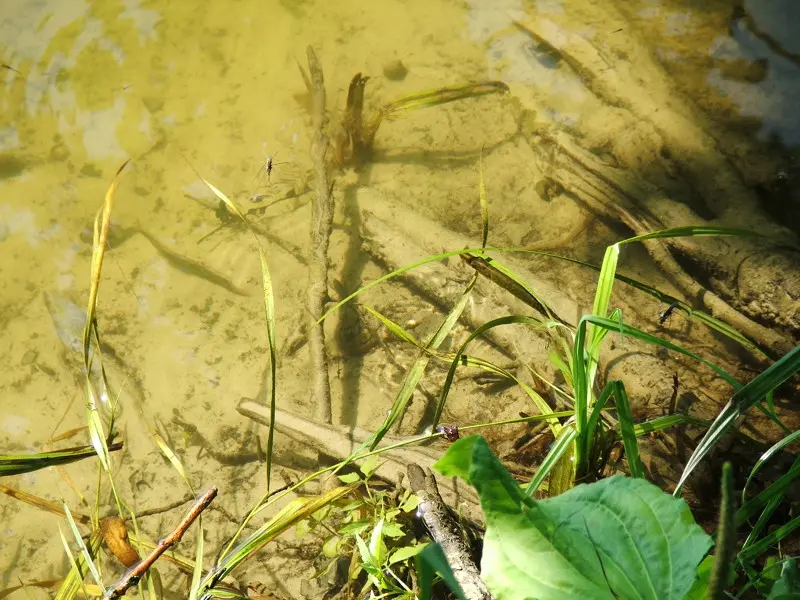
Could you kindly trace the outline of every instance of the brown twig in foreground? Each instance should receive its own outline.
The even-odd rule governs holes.
[[[113,600],[124,595],[130,587],[136,584],[144,574],[165,551],[179,542],[188,528],[200,514],[213,500],[217,496],[217,487],[212,487],[201,495],[188,513],[169,535],[161,539],[151,553],[128,570],[116,584],[106,589],[103,600]]]
[[[331,186],[326,160],[329,138],[326,132],[328,121],[326,110],[326,96],[322,68],[312,48],[308,46],[307,52],[312,98],[312,113],[315,131],[312,153],[317,179],[315,199],[312,206],[311,233],[311,250],[309,264],[309,282],[307,292],[307,307],[312,319],[317,319],[323,314],[328,295],[328,274],[329,266],[328,249],[332,226],[333,212],[331,198]],[[309,343],[312,365],[312,394],[315,404],[315,416],[317,420],[330,424],[332,420],[331,397],[327,357],[325,346],[324,323],[311,328],[309,332]]]
[[[417,464],[412,463],[407,466],[407,473],[412,490],[420,500],[418,514],[425,524],[434,541],[440,545],[448,561],[454,576],[468,600],[493,600],[482,579],[478,568],[472,559],[468,548],[460,533],[458,528],[440,494],[433,473],[429,470],[425,470]]]

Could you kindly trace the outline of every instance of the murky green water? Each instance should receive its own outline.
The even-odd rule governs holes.
[[[258,228],[273,277],[279,350],[278,395],[282,408],[312,415],[307,348],[291,345],[309,316],[304,309],[313,176],[309,96],[297,65],[312,44],[323,65],[332,121],[341,121],[350,80],[359,71],[367,76],[368,110],[409,93],[492,78],[508,83],[510,92],[414,112],[380,126],[373,161],[359,171],[347,167],[335,173],[331,295],[336,300],[392,268],[426,255],[477,243],[481,226],[477,192],[481,147],[490,206],[491,243],[501,247],[535,245],[598,262],[606,245],[628,234],[626,228],[597,218],[574,196],[542,182],[561,178],[552,136],[568,136],[608,165],[625,170],[674,195],[698,198],[692,151],[711,148],[740,175],[745,192],[766,202],[765,212],[798,231],[797,164],[791,157],[800,140],[797,15],[790,2],[771,12],[751,2],[739,13],[722,1],[698,6],[647,0],[602,8],[575,1],[480,1],[334,2],[292,1],[182,2],[5,0],[0,7],[0,310],[3,335],[0,350],[0,453],[34,452],[52,436],[85,424],[79,347],[88,293],[92,222],[115,172],[128,159],[116,198],[111,239],[97,310],[106,363],[123,405],[124,453],[116,455],[115,472],[127,500],[138,510],[168,504],[186,489],[147,433],[155,423],[171,438],[197,487],[220,485],[225,513],[214,513],[211,554],[264,489],[260,465],[221,466],[179,422],[192,422],[215,447],[229,453],[252,451],[251,426],[235,410],[236,402],[264,391],[267,344],[258,255],[250,234],[234,224],[197,173],[232,197]],[[330,320],[327,330],[335,422],[374,426],[388,409],[413,352],[379,340],[375,323],[347,309]],[[56,535],[59,519],[9,498],[0,499],[0,587],[64,576],[67,561]],[[395,283],[363,299],[424,338],[437,327],[442,307]],[[54,469],[6,479],[2,483],[78,508],[77,490],[92,498],[95,467],[86,462],[65,468],[76,488]],[[623,94],[603,77],[588,82],[578,59],[560,54],[531,36],[525,25],[545,31],[550,44],[574,35],[593,42],[609,63],[593,72],[622,74],[632,87]],[[450,408],[452,419],[473,423],[527,408],[524,399],[512,391],[493,399],[467,381]],[[572,320],[591,303],[592,275],[530,260],[522,263],[555,286]],[[672,140],[647,104],[677,97],[675,113],[708,134],[708,141]],[[310,569],[278,551],[254,577],[269,585],[293,575],[283,592],[295,594]],[[438,390],[433,379],[414,401],[403,431],[413,432]],[[632,251],[628,271],[672,291],[642,252]],[[436,286],[455,297],[468,272],[454,262],[450,273],[430,272]],[[639,300],[629,310],[654,323],[659,304]],[[174,511],[144,525],[154,539],[175,519]],[[639,78],[645,57],[664,72],[663,82]],[[375,244],[380,222],[399,229]],[[172,573],[166,582],[181,590],[180,577]],[[263,168],[269,156],[275,165],[268,177]]]

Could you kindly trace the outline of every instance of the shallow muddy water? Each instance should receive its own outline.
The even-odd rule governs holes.
[[[351,77],[365,74],[367,112],[410,93],[485,80],[502,80],[509,91],[414,111],[380,124],[370,164],[333,170],[334,228],[330,243],[329,295],[336,301],[383,274],[427,255],[480,244],[479,170],[482,163],[489,208],[491,246],[532,246],[598,264],[607,245],[630,236],[633,222],[587,204],[591,185],[573,173],[596,161],[639,182],[649,198],[666,196],[711,222],[792,237],[800,230],[800,118],[800,46],[795,35],[800,15],[793,3],[722,2],[538,0],[322,2],[312,0],[173,2],[46,0],[5,0],[0,6],[0,191],[0,362],[0,454],[36,453],[54,436],[85,425],[81,346],[88,297],[93,219],[119,166],[128,159],[116,196],[97,312],[105,368],[122,407],[120,428],[126,449],[114,455],[113,471],[121,493],[136,511],[163,506],[187,495],[186,486],[155,445],[149,428],[159,427],[183,461],[195,488],[219,485],[220,495],[206,525],[209,562],[264,490],[263,464],[253,461],[255,425],[235,410],[242,397],[266,401],[268,347],[257,245],[200,179],[200,175],[232,198],[256,228],[269,264],[275,294],[278,402],[282,409],[304,416],[314,415],[308,346],[303,343],[312,197],[315,189],[310,98],[299,69],[311,44],[323,65],[331,122],[341,123]],[[389,337],[369,314],[347,306],[325,322],[335,424],[375,428],[391,405],[416,352]],[[674,371],[695,387],[683,399],[698,418],[712,418],[730,392],[716,377],[618,339],[606,377],[622,377],[641,416],[658,415],[670,404]],[[0,587],[63,577],[69,567],[57,534],[60,518],[0,495]],[[470,269],[454,258],[426,268],[427,284],[395,280],[358,298],[427,340],[469,279]],[[735,372],[746,362],[741,353],[679,317],[659,325],[660,302],[622,288],[617,299],[629,322],[682,341]],[[573,323],[592,306],[595,272],[539,258],[514,258],[508,262],[528,271],[564,318]],[[533,410],[519,389],[489,390],[466,371],[454,389],[445,418],[466,425]],[[98,466],[84,462],[3,479],[2,484],[82,510],[79,492],[92,504]],[[315,568],[291,546],[276,545],[268,560],[245,570],[242,581],[258,580],[286,596],[297,596]],[[476,343],[473,352],[514,368],[527,361],[549,375],[546,340],[520,337],[503,349],[503,339]],[[431,367],[400,426],[401,435],[424,430],[445,373],[439,365]],[[659,269],[642,247],[631,247],[620,264],[622,272],[684,299],[683,288]],[[442,349],[455,349],[498,292],[486,283],[471,305],[473,324],[462,323]],[[155,540],[180,517],[175,510],[142,520],[143,531]],[[789,342],[798,335],[795,307],[775,320]],[[290,468],[298,444],[278,436],[278,461]],[[520,428],[487,434],[500,450],[511,448]],[[165,584],[179,596],[184,578],[165,567]],[[506,311],[528,309],[501,295]],[[64,445],[87,444],[85,429]],[[581,39],[599,52],[591,63]],[[646,361],[629,367],[628,354]]]

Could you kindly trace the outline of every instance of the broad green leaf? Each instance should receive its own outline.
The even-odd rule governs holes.
[[[412,494],[400,505],[400,509],[404,512],[410,512],[416,510],[420,503],[419,498],[416,494]]]
[[[376,565],[382,565],[386,556],[386,547],[383,541],[383,534],[384,520],[382,517],[376,525],[373,530],[370,537],[369,550],[370,554],[374,557]]]
[[[329,558],[337,558],[340,553],[340,547],[342,542],[342,538],[338,536],[330,536],[324,543],[322,547],[322,551],[323,555]]]
[[[403,537],[405,533],[401,527],[397,523],[385,521],[383,527],[383,536],[395,539]]]
[[[433,583],[434,575],[437,574],[441,577],[455,596],[461,600],[467,600],[460,586],[453,575],[452,571],[445,555],[438,543],[434,543],[429,545],[417,555],[416,565],[417,569],[421,600],[430,600]]]
[[[391,555],[388,561],[390,566],[399,562],[404,562],[418,554],[428,546],[427,542],[413,545],[401,547],[395,550]]]
[[[361,479],[358,473],[352,472],[346,474],[337,476],[342,483],[349,484],[355,483]]]
[[[351,535],[358,535],[362,533],[368,529],[372,524],[371,520],[366,519],[364,520],[360,520],[346,525],[340,528],[338,531],[339,534],[344,536]]]
[[[796,600],[800,599],[800,577],[798,573],[797,565],[795,559],[790,559],[785,563],[781,572],[781,577],[775,583],[767,599],[768,600]]]
[[[616,599],[681,600],[695,582],[697,567],[711,545],[711,540],[694,521],[687,505],[644,480],[617,476],[588,485],[580,485],[554,498],[537,502],[527,497],[480,436],[471,436],[455,442],[435,466],[444,476],[460,476],[475,487],[480,495],[487,526],[482,561],[482,576],[493,595],[504,600],[536,598],[540,600]]]
[[[714,557],[710,555],[702,560],[697,569],[697,577],[690,590],[684,600],[706,600],[708,584],[711,574],[714,562]]]

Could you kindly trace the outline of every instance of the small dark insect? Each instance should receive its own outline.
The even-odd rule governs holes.
[[[458,428],[458,426],[454,424],[455,425],[445,425],[441,426],[437,429],[437,433],[441,433],[446,440],[450,442],[454,442],[460,438],[460,434]]]
[[[266,166],[266,171],[268,176],[268,180],[270,180],[272,171],[273,170],[274,162],[273,164],[274,157],[277,153],[277,152],[273,155],[269,156]]]
[[[271,183],[271,175],[275,166],[285,163],[281,162],[275,162],[274,159],[278,152],[276,151],[275,153],[267,157],[267,159],[258,173],[256,177],[258,177],[263,172],[265,172],[267,176],[268,182]]]
[[[673,387],[671,396],[669,404],[669,410],[668,414],[671,415],[675,413],[677,407],[677,403],[679,386],[679,379],[677,373],[673,373]]]
[[[664,325],[674,311],[679,305],[679,302],[673,302],[663,311],[659,314],[658,325]]]

